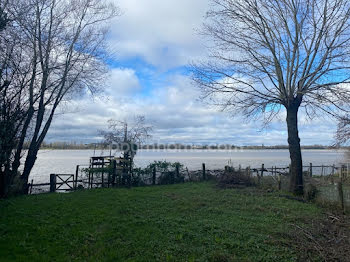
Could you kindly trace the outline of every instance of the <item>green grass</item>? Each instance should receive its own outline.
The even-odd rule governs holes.
[[[297,259],[298,251],[290,248],[292,224],[303,225],[305,221],[320,215],[322,211],[315,206],[283,198],[274,193],[264,193],[249,189],[217,189],[214,184],[207,182],[127,189],[101,189],[76,192],[68,194],[47,194],[27,196],[0,201],[0,261],[7,261],[292,261]]]

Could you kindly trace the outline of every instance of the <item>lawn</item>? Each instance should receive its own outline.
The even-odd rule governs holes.
[[[253,189],[218,189],[212,182],[206,182],[126,189],[101,189],[81,191],[67,194],[45,194],[19,197],[0,201],[0,261],[7,261],[295,261],[298,256],[296,245],[292,245],[294,225],[302,226],[311,219],[321,215],[321,210],[314,205],[300,202],[281,197],[276,193],[267,193]]]

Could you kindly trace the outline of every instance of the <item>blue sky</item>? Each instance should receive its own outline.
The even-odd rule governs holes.
[[[247,121],[239,116],[233,117],[228,114],[199,101],[200,91],[191,81],[186,68],[189,62],[205,57],[205,42],[197,32],[203,23],[205,14],[209,7],[209,0],[119,0],[115,3],[121,8],[122,15],[111,22],[111,32],[109,38],[109,45],[115,52],[115,59],[110,62],[111,71],[109,77],[103,85],[104,93],[95,97],[88,96],[63,104],[47,136],[47,141],[58,141],[95,142],[99,140],[98,130],[103,130],[107,128],[107,122],[110,118],[125,120],[130,119],[137,115],[145,115],[147,121],[154,126],[153,138],[148,142],[209,144],[224,143],[239,145],[264,145],[287,144],[286,125],[284,121],[284,112],[265,129],[259,121]],[[336,123],[329,119],[315,119],[311,122],[301,115],[299,120],[301,141],[304,145],[319,144],[329,145],[333,143],[333,137],[336,127]]]

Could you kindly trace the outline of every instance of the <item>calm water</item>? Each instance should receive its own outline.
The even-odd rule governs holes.
[[[289,154],[288,150],[217,150],[210,151],[206,150],[193,150],[189,151],[183,150],[170,150],[164,151],[160,150],[150,151],[144,151],[140,150],[135,157],[135,164],[140,167],[144,167],[155,160],[166,160],[172,162],[180,162],[190,170],[197,170],[201,168],[202,163],[206,164],[207,169],[221,169],[228,164],[238,167],[240,165],[243,167],[249,166],[253,167],[260,167],[263,162],[266,167],[276,166],[281,167],[285,167],[289,165]],[[34,179],[34,183],[43,182],[49,182],[49,173],[75,173],[76,165],[89,165],[89,157],[94,155],[94,150],[43,150],[39,152],[37,161],[31,174],[30,179]],[[338,150],[303,150],[303,157],[304,165],[308,165],[311,161],[315,165],[329,165],[338,164],[344,161],[344,151]],[[95,156],[105,155],[109,155],[109,152],[96,151]]]

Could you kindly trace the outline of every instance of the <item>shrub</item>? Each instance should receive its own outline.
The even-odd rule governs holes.
[[[304,193],[306,200],[311,201],[311,200],[315,200],[319,191],[315,185],[310,183],[311,184],[307,184],[304,189]]]
[[[227,188],[234,187],[246,187],[255,186],[255,183],[252,177],[243,172],[239,171],[232,170],[228,170],[222,175],[218,177],[218,185],[221,187]]]

